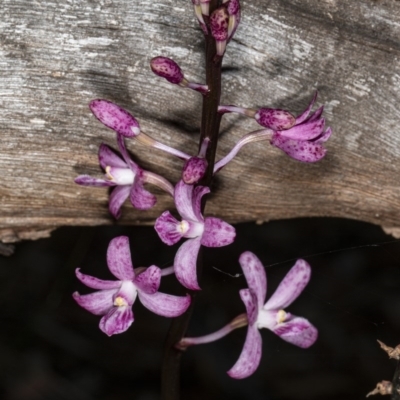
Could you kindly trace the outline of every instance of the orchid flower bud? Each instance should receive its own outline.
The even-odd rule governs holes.
[[[208,86],[206,85],[190,82],[185,78],[183,73],[180,67],[176,62],[169,58],[161,56],[159,56],[152,59],[150,63],[152,71],[157,75],[164,78],[170,82],[170,83],[177,84],[180,86],[189,88],[197,91],[205,95],[208,91]]]
[[[186,184],[191,185],[195,184],[201,180],[205,174],[208,165],[207,161],[203,158],[197,157],[192,157],[186,161],[183,168],[182,175],[182,179]]]
[[[228,35],[229,19],[229,15],[226,7],[223,6],[218,8],[211,14],[210,19],[210,26],[212,35],[216,41],[217,53],[218,56],[223,56],[224,52],[225,52]]]
[[[119,106],[107,100],[97,99],[90,102],[89,106],[92,112],[98,120],[104,124],[104,125],[125,137],[137,137],[140,133],[140,126],[136,119],[128,112]]]
[[[171,59],[166,57],[159,56],[153,58],[150,63],[151,68],[154,73],[159,76],[164,78],[170,82],[174,84],[180,84],[184,80],[184,76],[181,69],[177,63]]]
[[[204,20],[203,15],[209,15],[209,1],[211,0],[192,0],[194,7],[195,14],[205,35],[209,34],[208,33],[208,30]]]
[[[226,4],[228,14],[229,14],[228,36],[228,41],[232,38],[239,24],[240,20],[241,13],[240,12],[240,5],[239,0],[224,0],[223,3]]]
[[[262,126],[266,128],[270,129],[274,131],[278,131],[287,130],[293,127],[296,123],[296,118],[292,114],[285,110],[268,108],[252,109],[244,108],[235,106],[223,105],[218,107],[218,111],[221,113],[233,112],[242,114],[254,119]]]

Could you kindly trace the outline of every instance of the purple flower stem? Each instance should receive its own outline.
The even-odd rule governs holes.
[[[161,269],[161,276],[165,276],[170,275],[174,273],[174,267],[172,266],[170,267],[169,267]]]
[[[228,324],[222,328],[215,332],[204,336],[192,338],[193,337],[187,337],[183,338],[180,342],[176,344],[176,348],[182,350],[186,350],[189,346],[209,343],[213,342],[222,338],[234,330],[248,325],[247,315],[245,314],[241,314],[235,318]]]
[[[199,152],[202,152],[202,146],[204,141],[209,142],[205,154],[205,158],[208,164],[207,171],[199,184],[203,186],[210,186],[212,180],[221,118],[218,108],[220,102],[221,88],[221,71],[222,57],[216,57],[216,45],[212,35],[205,35],[206,80],[206,84],[208,88],[208,92],[203,95],[203,100],[201,124],[201,132],[199,144]],[[182,351],[175,347],[178,342],[185,336],[194,306],[196,293],[192,291],[190,294],[192,299],[191,304],[186,312],[172,321],[171,326],[166,338],[164,358],[162,367],[161,388],[162,400],[178,400],[180,397],[180,362]],[[201,275],[202,265],[202,252],[201,249],[198,258],[197,273],[199,279]],[[209,11],[210,15],[219,5],[219,0],[211,0],[209,4]],[[205,197],[203,197],[202,208],[204,212],[205,205]],[[208,24],[209,18],[205,16],[204,19],[206,24]]]
[[[249,143],[261,141],[268,140],[272,137],[273,131],[269,129],[261,129],[263,130],[258,130],[250,133],[242,137],[225,157],[218,161],[214,166],[214,174],[220,170],[235,157],[242,147]]]
[[[189,159],[190,155],[187,154],[164,144],[155,140],[148,135],[142,132],[135,137],[136,141],[142,144],[147,146],[156,148],[185,160]]]

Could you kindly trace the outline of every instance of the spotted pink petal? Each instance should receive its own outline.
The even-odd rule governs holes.
[[[228,36],[229,16],[226,7],[222,6],[213,11],[210,17],[209,22],[212,35],[216,41],[223,41],[227,40]]]
[[[204,230],[203,234],[201,238],[201,245],[208,247],[220,247],[225,246],[230,244],[234,241],[236,234],[235,228],[229,224],[218,218],[211,217],[207,217],[205,220]]]
[[[134,271],[131,259],[131,254],[129,244],[129,238],[125,236],[120,236],[111,240],[108,247],[107,254],[107,262],[110,272],[121,281],[126,280],[133,280],[135,277]]]
[[[181,69],[177,63],[171,59],[166,57],[159,56],[154,58],[150,61],[150,65],[153,72],[157,75],[164,78],[170,82],[174,84],[178,84],[182,81],[184,77]]]
[[[278,324],[272,331],[282,339],[290,343],[302,348],[308,348],[317,340],[318,336],[318,332],[316,328],[307,320],[301,317],[293,316],[289,321]]]
[[[257,298],[257,302],[258,308],[262,308],[265,300],[267,288],[267,279],[265,269],[261,262],[256,256],[256,255],[250,252],[245,252],[240,255],[239,261],[247,282],[248,286],[255,294]]]
[[[303,113],[296,118],[296,125],[301,123],[305,121],[307,118],[317,98],[318,92],[319,91],[316,91],[311,101]]]
[[[117,219],[121,216],[121,208],[126,199],[128,198],[131,190],[131,186],[127,185],[123,186],[116,186],[110,194],[109,203],[109,210],[112,215]]]
[[[322,118],[315,121],[307,122],[295,126],[287,130],[279,132],[283,137],[301,141],[311,140],[319,136],[324,131],[325,120]]]
[[[259,331],[255,325],[249,325],[248,328],[245,343],[239,358],[233,367],[227,372],[230,377],[237,379],[242,379],[248,377],[253,374],[258,367],[261,359],[262,349],[262,339]]]
[[[179,213],[184,220],[194,221],[198,221],[196,216],[194,212],[193,199],[193,189],[194,189],[193,185],[188,185],[183,182],[183,180],[180,180],[175,187],[174,196],[175,205]]]
[[[122,135],[128,137],[133,137],[137,136],[140,132],[139,124],[133,116],[128,112],[119,106],[107,100],[98,99],[91,101],[89,106],[91,110],[97,119],[109,128]]]
[[[88,175],[80,175],[74,179],[74,182],[78,184],[83,186],[100,187],[109,187],[117,185],[113,182],[103,179],[94,178]]]
[[[156,204],[157,200],[156,196],[151,193],[144,188],[139,178],[136,177],[130,191],[130,199],[131,203],[136,209],[143,210],[147,210],[151,208]]]
[[[191,157],[185,162],[182,173],[182,180],[187,184],[192,185],[198,182],[204,175],[207,169],[207,165],[208,165],[207,161],[203,158],[197,157]]]
[[[197,186],[194,188],[192,204],[194,213],[197,221],[203,221],[204,219],[201,211],[201,207],[202,197],[206,194],[210,193],[210,188],[205,186]]]
[[[278,109],[264,108],[260,108],[255,115],[256,120],[260,125],[275,131],[279,131],[288,129],[294,126],[296,120],[294,116],[286,110]]]
[[[256,322],[259,308],[256,294],[250,289],[243,289],[239,291],[240,296],[244,304],[245,304],[248,321],[248,325],[252,325]]]
[[[148,268],[143,272],[136,276],[134,280],[134,283],[138,290],[147,294],[153,294],[158,291],[160,285],[161,277],[161,271],[158,267],[153,265]]]
[[[183,296],[176,296],[157,292],[153,294],[148,294],[143,292],[139,292],[138,295],[141,302],[144,306],[155,314],[167,317],[176,317],[184,313],[190,305],[191,299],[189,295]]]
[[[100,321],[99,328],[105,333],[109,336],[125,332],[131,325],[133,323],[134,319],[133,313],[131,307],[127,306],[123,306],[121,307],[113,307]]]
[[[170,246],[178,242],[182,237],[182,232],[180,232],[178,228],[179,226],[179,221],[174,217],[172,215],[169,211],[165,211],[160,217],[158,217],[155,223],[155,229],[159,236],[162,241],[166,244]]]
[[[174,262],[174,269],[176,277],[181,284],[187,288],[193,290],[200,290],[197,279],[196,267],[198,254],[200,248],[201,242],[201,238],[198,237],[193,239],[189,239],[181,245],[176,254]]]
[[[98,157],[100,166],[105,170],[107,166],[109,166],[119,168],[127,168],[127,164],[108,146],[104,144],[101,144],[99,148]]]
[[[75,269],[75,273],[78,279],[84,284],[89,287],[93,289],[103,290],[112,289],[117,289],[121,286],[121,282],[119,281],[101,280],[97,278],[81,273],[79,268]]]
[[[300,141],[286,138],[281,135],[277,133],[274,133],[271,139],[271,144],[276,147],[277,147],[283,151],[292,158],[302,162],[313,163],[318,161],[324,157],[326,153],[326,149],[320,144],[315,142]]]
[[[117,289],[103,290],[99,291],[89,294],[85,295],[81,295],[77,292],[74,292],[73,295],[74,300],[82,307],[88,311],[96,315],[103,315],[107,313],[113,306],[113,296],[117,291]]]
[[[311,274],[311,267],[305,260],[299,259],[286,275],[274,293],[263,307],[266,310],[276,310],[283,309],[287,307],[296,300],[310,280]]]

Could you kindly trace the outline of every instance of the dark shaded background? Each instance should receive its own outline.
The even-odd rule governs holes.
[[[305,351],[283,341],[267,330],[263,330],[263,355],[260,367],[252,377],[241,381],[232,380],[225,374],[239,356],[247,329],[237,330],[218,342],[189,349],[183,358],[183,400],[214,399],[250,400],[285,399],[361,399],[382,379],[391,380],[396,365],[379,348],[376,338],[392,346],[400,344],[400,242],[384,234],[379,227],[351,220],[315,218],[272,222],[261,225],[250,223],[237,225],[237,240],[234,245],[218,249],[205,249],[205,265],[202,282],[203,289],[198,298],[189,332],[191,336],[204,335],[220,328],[245,310],[237,291],[246,286],[243,277],[230,277],[241,272],[237,259],[242,251],[249,250],[255,252],[267,268],[269,295],[273,291],[297,258],[304,257],[314,269],[311,281],[301,296],[288,310],[305,317],[318,327],[320,336],[316,344]],[[90,292],[74,277],[74,268],[81,267],[85,273],[106,279],[112,278],[106,266],[105,256],[108,243],[113,237],[124,234],[130,236],[133,261],[136,267],[155,264],[161,267],[171,266],[176,249],[162,245],[152,227],[62,228],[49,239],[19,244],[14,255],[8,258],[0,256],[0,299],[1,303],[0,340],[0,398],[8,400],[109,400],[114,399],[155,400],[159,398],[159,378],[163,344],[169,321],[148,311],[137,301],[134,306],[135,322],[128,332],[109,338],[98,329],[99,318],[78,307],[70,296],[73,291]],[[167,293],[180,293],[174,277],[165,277],[161,289]]]

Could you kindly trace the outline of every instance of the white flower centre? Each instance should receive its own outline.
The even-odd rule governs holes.
[[[105,170],[106,172],[106,176],[110,181],[114,182],[118,185],[132,185],[134,180],[135,175],[131,169],[127,168],[119,168],[108,166],[107,166]]]
[[[178,230],[183,236],[189,229],[189,223],[187,221],[183,220],[178,224]]]
[[[268,310],[260,309],[258,315],[256,324],[259,329],[263,328],[272,329],[277,325],[284,322],[286,319],[288,315],[283,309],[277,310],[279,311],[273,310]]]

